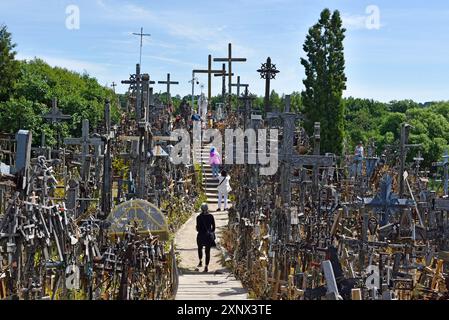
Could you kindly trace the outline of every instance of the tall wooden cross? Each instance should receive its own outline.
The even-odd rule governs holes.
[[[165,81],[158,81],[158,84],[166,84],[167,86],[167,91],[169,103],[171,102],[171,100],[170,89],[171,85],[179,85],[179,82],[175,81],[171,81],[170,73],[168,73],[167,76],[167,80]]]
[[[210,103],[212,94],[211,95],[212,79],[212,74],[222,74],[222,70],[213,70],[212,67],[212,57],[210,54],[208,57],[208,69],[198,70],[199,69],[193,70],[193,76],[198,73],[208,74],[208,103]],[[192,108],[194,107],[193,105]]]
[[[112,82],[111,87],[113,88],[114,94],[116,92],[115,87],[116,89],[117,85],[115,82]]]
[[[268,57],[266,63],[263,63],[261,69],[260,69],[256,71],[260,73],[262,79],[266,79],[265,90],[265,94],[264,105],[265,113],[270,112],[271,112],[271,108],[269,100],[270,98],[270,81],[276,77],[276,74],[280,72],[276,69],[276,65],[271,63],[271,59],[272,58]]]
[[[213,76],[221,76],[222,78],[222,96],[223,102],[225,102],[226,90],[226,77],[230,76],[229,75],[226,71],[226,64],[223,64],[222,67],[222,73],[220,74],[216,74]],[[233,76],[234,74],[230,75]]]
[[[237,79],[237,83],[231,85],[237,87],[237,97],[241,96],[240,95],[240,88],[248,88],[249,84],[242,84],[240,81],[240,76],[238,76]]]
[[[236,58],[232,57],[232,45],[230,42],[228,45],[228,57],[224,58],[214,58],[215,63],[216,62],[228,62],[228,90],[229,98],[228,96],[229,102],[229,107],[231,103],[232,87],[232,62],[245,62],[248,60],[245,58]]]

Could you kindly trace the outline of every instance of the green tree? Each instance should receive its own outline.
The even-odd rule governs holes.
[[[344,104],[342,98],[343,92],[346,88],[346,84],[344,50],[343,41],[345,37],[345,30],[342,26],[342,21],[339,11],[332,12],[328,9],[322,11],[318,24],[309,29],[303,48],[307,55],[307,59],[301,58],[301,63],[305,69],[306,78],[303,82],[306,88],[302,93],[302,101],[306,118],[305,125],[306,130],[310,135],[313,131],[314,122],[321,122],[321,144],[323,152],[332,152],[337,154],[341,154],[343,148],[344,130]]]
[[[13,92],[15,82],[19,75],[19,63],[15,59],[16,52],[14,50],[17,44],[13,44],[11,34],[7,31],[7,27],[3,25],[0,25],[0,102],[5,101],[9,99]]]

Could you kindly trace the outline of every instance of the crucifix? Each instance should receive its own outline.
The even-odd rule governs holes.
[[[242,84],[240,81],[240,76],[238,76],[237,79],[237,83],[231,85],[237,87],[237,95],[239,98],[240,94],[240,88],[248,88],[249,84]]]
[[[268,57],[266,63],[262,63],[261,69],[260,69],[256,71],[260,73],[262,79],[266,79],[265,90],[265,94],[264,105],[265,113],[270,112],[271,112],[271,108],[269,100],[270,98],[270,81],[276,77],[276,74],[280,72],[280,71],[276,69],[276,65],[271,63],[271,59],[272,58]]]
[[[223,103],[225,103],[226,89],[226,77],[229,76],[229,75],[226,71],[226,64],[223,64],[222,67],[222,73],[220,74],[215,74],[213,75],[217,77],[220,76],[222,77],[222,95]],[[235,74],[230,75],[232,76]]]
[[[212,95],[211,93],[212,81],[212,74],[222,74],[222,70],[213,70],[212,67],[212,57],[210,54],[208,57],[208,69],[202,70],[193,70],[193,78],[195,78],[195,74],[200,73],[204,73],[208,74],[208,103],[210,103]],[[194,107],[192,104],[192,108]]]
[[[70,115],[66,115],[64,114],[58,109],[57,104],[57,98],[53,98],[52,101],[52,107],[51,112],[43,116],[43,118],[50,121],[53,126],[61,121],[66,120],[70,120],[72,117]],[[60,136],[60,131],[58,127],[57,129],[57,147],[59,150]]]
[[[175,81],[171,81],[170,78],[170,73],[168,73],[167,76],[167,80],[165,81],[158,81],[158,84],[166,84],[167,86],[167,91],[166,91],[168,95],[168,101],[169,105],[171,103],[171,99],[170,90],[171,85],[179,85],[179,82]]]
[[[228,62],[228,91],[229,97],[228,95],[229,106],[229,108],[231,104],[232,86],[232,62],[245,62],[248,60],[245,58],[236,58],[232,57],[232,45],[230,42],[228,45],[228,57],[226,58],[214,58],[215,63],[216,62]]]
[[[140,33],[133,33],[133,35],[140,36],[140,56],[139,65],[142,65],[142,55],[143,41],[143,37],[149,37],[152,35],[150,34],[144,34],[143,31],[143,26]]]
[[[116,89],[117,85],[115,82],[112,82],[111,87],[113,88],[114,94],[116,92],[115,87]]]

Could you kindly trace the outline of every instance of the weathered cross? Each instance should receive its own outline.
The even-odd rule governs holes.
[[[238,76],[237,79],[237,83],[231,85],[237,87],[237,95],[239,98],[240,94],[240,88],[248,88],[249,84],[242,84],[240,81],[240,76]]]
[[[443,160],[444,161],[440,162],[433,163],[433,166],[440,167],[444,168],[443,169],[444,174],[443,179],[443,185],[444,195],[447,196],[448,194],[449,174],[449,153],[446,149],[445,153],[446,154],[442,156]]]
[[[136,66],[136,74],[130,76],[130,79],[121,81],[122,84],[127,84],[131,85],[135,88],[136,100],[136,121],[141,121],[143,114],[142,102],[145,98],[145,96],[143,100],[142,96],[144,95],[142,85],[148,86],[151,84],[155,84],[155,81],[150,81],[149,74],[141,74],[141,67],[138,63]]]
[[[276,69],[276,65],[271,63],[271,59],[272,58],[268,57],[266,63],[263,63],[261,69],[260,69],[256,71],[260,73],[262,79],[266,79],[265,90],[265,94],[264,105],[265,113],[270,112],[271,112],[271,108],[269,100],[270,98],[270,81],[276,77],[276,74],[280,72]]]
[[[231,103],[232,85],[232,62],[245,62],[248,60],[245,58],[233,58],[232,55],[232,45],[230,42],[228,45],[228,57],[226,58],[214,58],[215,63],[216,62],[228,62],[228,88],[229,98],[228,96],[229,102],[229,107]]]
[[[114,94],[116,92],[115,87],[116,89],[117,85],[115,82],[112,82],[111,87],[113,88]]]
[[[44,119],[49,120],[53,124],[61,121],[62,120],[67,120],[71,119],[71,116],[62,114],[62,112],[58,109],[57,104],[57,98],[53,98],[52,103],[52,108],[51,112],[43,116]]]
[[[82,123],[82,138],[68,138],[64,139],[64,144],[69,145],[80,145],[82,148],[81,158],[82,160],[81,174],[83,181],[88,181],[88,174],[90,169],[89,146],[101,146],[104,142],[99,138],[94,138],[90,137],[89,128],[89,120],[85,119]]]
[[[210,54],[208,57],[208,69],[198,70],[199,69],[193,70],[193,78],[195,78],[195,74],[200,73],[204,73],[208,74],[208,102],[210,103],[212,95],[211,93],[212,81],[212,74],[222,74],[222,70],[213,70],[212,67],[212,57]],[[194,107],[193,105],[192,108]]]
[[[169,103],[171,102],[171,100],[170,89],[171,85],[179,85],[179,82],[175,81],[171,81],[170,74],[169,72],[167,75],[167,80],[165,81],[158,81],[158,84],[166,84],[167,86],[167,91]]]
[[[225,102],[226,90],[226,77],[230,75],[229,74],[226,71],[226,64],[223,64],[222,67],[222,73],[220,74],[216,74],[213,76],[221,76],[222,78],[222,96],[223,102]],[[231,75],[232,77],[234,74]]]
[[[65,115],[58,109],[57,104],[57,98],[53,98],[52,103],[52,108],[51,112],[43,116],[43,118],[50,121],[52,125],[61,121],[66,120],[70,120],[72,117],[69,115]],[[61,129],[57,128],[57,147],[59,150],[60,138],[60,130]]]
[[[393,193],[392,186],[392,177],[389,175],[385,175],[382,179],[380,185],[380,192],[373,198],[363,198],[363,202],[365,207],[374,209],[377,212],[379,212],[381,217],[380,222],[380,226],[385,226],[388,222],[389,217],[395,212],[400,209],[409,208],[414,206],[415,202],[410,199],[400,199],[397,195]]]

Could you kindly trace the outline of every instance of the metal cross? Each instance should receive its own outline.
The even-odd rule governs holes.
[[[198,70],[193,70],[193,78],[195,78],[195,74],[200,73],[204,73],[208,74],[208,101],[210,104],[212,93],[211,95],[212,78],[212,74],[222,74],[222,70],[213,70],[212,67],[212,57],[210,54],[208,57],[208,69]],[[192,108],[194,107],[193,105]]]
[[[175,81],[171,81],[170,78],[170,73],[168,73],[167,76],[167,80],[165,81],[158,81],[158,84],[166,84],[167,86],[167,91],[166,91],[168,95],[169,102],[171,101],[170,90],[171,85],[179,85],[179,82]]]
[[[415,205],[414,201],[410,199],[400,199],[398,195],[394,194],[392,188],[392,177],[389,175],[385,175],[382,179],[380,183],[380,192],[373,198],[364,198],[363,201],[365,207],[372,208],[377,212],[379,212],[381,217],[380,221],[380,225],[383,226],[387,224],[390,216],[399,209],[407,208],[411,207]]]
[[[215,63],[216,62],[228,62],[228,88],[229,98],[228,96],[229,102],[229,107],[231,103],[232,85],[232,62],[245,62],[248,60],[245,58],[233,58],[232,55],[232,45],[230,42],[228,45],[228,57],[226,58],[214,58]]]
[[[222,67],[222,73],[220,74],[216,74],[213,76],[221,76],[222,78],[222,94],[223,102],[225,102],[226,90],[226,77],[230,75],[226,72],[226,64],[223,64]],[[233,73],[232,76],[234,75]]]
[[[143,26],[140,33],[133,33],[133,35],[140,36],[140,56],[139,65],[142,65],[142,55],[143,41],[143,37],[149,37],[152,35],[150,34],[144,34],[143,31]]]
[[[262,79],[266,79],[265,92],[265,96],[264,105],[265,113],[270,112],[271,112],[271,107],[269,102],[270,96],[270,83],[271,79],[275,79],[276,75],[276,74],[281,72],[276,69],[276,65],[271,63],[271,59],[272,58],[268,57],[266,63],[262,63],[261,69],[260,69],[256,71],[260,73]]]
[[[248,88],[249,84],[242,84],[240,81],[240,76],[238,76],[237,79],[237,83],[231,85],[237,87],[237,95],[239,98],[240,94],[240,88]]]

